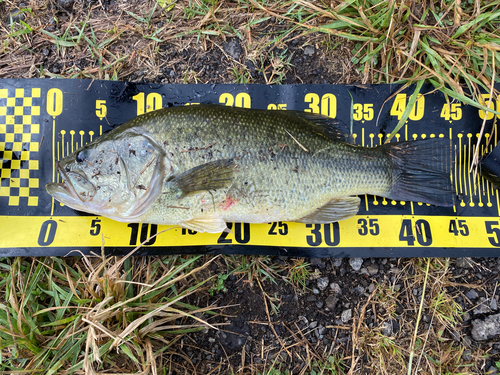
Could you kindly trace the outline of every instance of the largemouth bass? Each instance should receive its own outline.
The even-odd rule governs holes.
[[[307,223],[327,223],[346,219],[358,213],[360,199],[355,195],[370,194],[395,200],[420,202],[443,206],[453,206],[454,193],[450,179],[451,157],[451,144],[449,139],[439,138],[385,144],[371,149],[351,144],[342,131],[333,126],[331,120],[322,116],[293,111],[271,111],[204,105],[166,108],[139,116],[110,131],[58,162],[57,168],[64,182],[46,184],[46,191],[56,199],[74,209],[108,217],[118,221],[176,225],[201,232],[222,232],[228,222],[266,223],[276,221],[291,221]]]

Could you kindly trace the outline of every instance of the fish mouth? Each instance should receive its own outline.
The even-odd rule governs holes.
[[[73,183],[71,181],[69,174],[71,174],[73,178],[83,179],[86,183],[91,184],[95,193],[95,187],[81,174],[77,172],[67,172],[61,167],[60,162],[56,162],[56,169],[62,177],[63,181],[61,183],[57,183],[53,182],[46,185],[46,189],[49,194],[58,200],[70,206],[77,204],[85,203],[92,199],[93,194],[87,195],[78,194]]]

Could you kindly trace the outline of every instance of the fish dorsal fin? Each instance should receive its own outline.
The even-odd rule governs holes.
[[[310,214],[300,219],[295,221],[303,223],[312,224],[328,223],[335,222],[347,219],[353,216],[358,212],[360,203],[360,198],[356,197],[344,197],[346,198],[333,199],[325,205],[319,208]]]
[[[190,169],[180,174],[169,181],[170,188],[176,192],[178,199],[188,195],[196,192],[223,188],[229,186],[233,178],[234,168],[234,164],[232,159],[224,159],[210,162],[201,165]]]
[[[329,117],[324,115],[292,110],[293,111],[283,111],[283,113],[287,113],[295,115],[300,117],[304,119],[319,130],[323,134],[334,140],[340,140],[349,143],[354,144],[354,139],[351,134],[349,127],[344,123],[338,120]]]
[[[181,222],[180,225],[185,228],[199,232],[218,233],[222,232],[227,229],[225,221],[219,217],[213,216],[207,216],[205,217],[193,218],[193,219]]]

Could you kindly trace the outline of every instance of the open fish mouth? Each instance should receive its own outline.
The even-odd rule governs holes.
[[[59,183],[47,183],[46,188],[48,193],[61,202],[71,206],[80,203],[85,203],[92,199],[95,193],[95,189],[94,185],[78,172],[66,172],[61,166],[58,161],[56,164],[56,169],[62,177],[63,181]],[[78,193],[72,180],[85,189],[82,189]]]

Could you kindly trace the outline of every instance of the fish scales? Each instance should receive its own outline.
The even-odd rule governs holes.
[[[408,142],[367,148],[347,143],[340,131],[331,127],[331,121],[323,117],[291,111],[274,111],[252,110],[219,106],[202,105],[167,108],[137,117],[106,134],[60,162],[60,169],[67,182],[57,187],[49,184],[47,190],[63,202],[69,190],[79,192],[93,184],[95,192],[91,203],[83,206],[74,196],[69,207],[107,215],[117,220],[167,224],[177,224],[200,231],[219,231],[225,228],[225,222],[242,222],[259,223],[275,221],[329,222],[351,217],[357,212],[360,200],[354,196],[361,194],[372,194],[395,199],[418,199],[432,204],[450,205],[452,189],[448,174],[450,166],[450,147],[444,139]],[[98,173],[96,177],[89,176],[88,165],[77,160],[108,154],[111,159],[113,150],[118,155],[116,163],[109,163],[107,172],[94,166],[93,174]],[[99,186],[99,180],[104,184],[106,176],[115,181],[113,186]],[[101,189],[107,190],[111,198],[99,197]],[[82,184],[71,180],[71,175],[87,181]],[[431,188],[427,187],[432,180],[442,181]],[[111,207],[115,200],[121,205]],[[110,190],[122,190],[113,195]],[[126,200],[139,201],[132,204]]]
[[[363,193],[378,194],[386,193],[390,184],[389,159],[378,157],[379,150],[364,148],[333,140],[314,128],[300,116],[284,116],[280,113],[268,111],[257,112],[255,116],[249,116],[247,112],[223,107],[205,107],[193,114],[190,107],[179,107],[178,111],[152,112],[149,119],[142,119],[142,125],[149,133],[157,135],[159,142],[163,144],[166,152],[181,172],[212,160],[234,159],[236,171],[234,181],[228,189],[185,198],[179,201],[180,207],[189,207],[191,210],[179,209],[175,213],[168,207],[174,206],[174,198],[165,194],[151,215],[168,216],[177,215],[178,220],[184,221],[197,212],[207,215],[215,214],[223,216],[226,221],[258,220],[264,222],[278,220],[293,220],[307,215],[317,207],[322,206],[332,199]],[[237,203],[228,208],[224,203],[228,196]],[[288,131],[297,141],[292,140]],[[297,142],[308,150],[303,150]],[[148,221],[155,217],[147,217]]]

